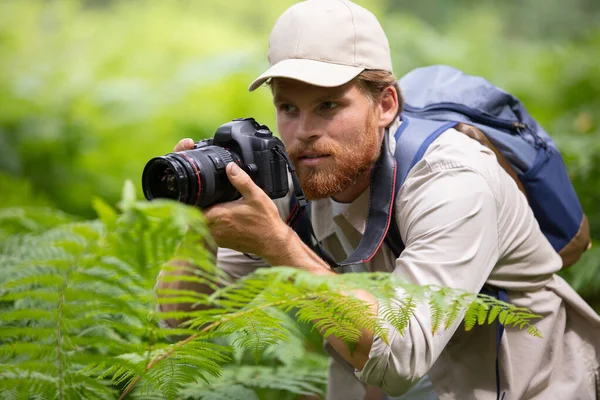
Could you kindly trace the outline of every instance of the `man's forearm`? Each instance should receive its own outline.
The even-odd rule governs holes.
[[[197,267],[181,260],[173,260],[169,262],[169,266],[180,266],[181,268],[162,270],[157,280],[156,290],[158,298],[163,301],[173,295],[161,295],[161,290],[178,290],[193,291],[197,293],[211,294],[214,290],[207,285],[183,279],[176,280],[172,278],[187,276],[194,276],[193,269]],[[161,303],[160,310],[164,312],[168,312],[181,311],[186,312],[201,309],[201,307],[193,307],[192,303],[166,303]],[[177,319],[169,318],[164,320],[169,326],[176,327],[185,321],[185,319]],[[169,279],[164,278],[169,277]]]
[[[171,295],[161,295],[161,290],[174,290],[191,291],[202,294],[210,294],[214,291],[210,286],[197,282],[184,279],[175,279],[178,277],[195,276],[194,270],[198,267],[188,262],[177,259],[173,259],[168,262],[170,268],[162,270],[157,279],[156,290],[158,298],[163,300],[173,296]],[[161,303],[160,309],[164,312],[168,312],[181,311],[186,312],[201,309],[201,307],[193,307],[193,303]],[[217,248],[203,241],[204,248],[209,249],[212,256],[212,261],[216,260]],[[175,327],[181,324],[186,319],[164,319],[169,326]]]

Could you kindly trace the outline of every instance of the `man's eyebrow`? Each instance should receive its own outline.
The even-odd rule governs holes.
[[[341,86],[341,87],[332,88],[332,90],[330,90],[317,98],[314,103],[318,103],[326,101],[339,100],[346,98],[349,92],[349,88],[345,86]]]
[[[331,101],[340,100],[344,98],[346,94],[346,91],[337,91],[327,94],[326,94],[315,99],[314,103],[319,103],[327,101]]]
[[[275,94],[273,97],[273,103],[275,104],[280,103],[291,102],[290,100],[283,96],[279,94]]]
[[[340,100],[346,97],[348,91],[344,89],[338,89],[340,90],[335,90],[318,97],[313,101],[315,104],[320,103],[325,101]],[[283,95],[279,94],[275,94],[273,97],[273,104],[284,103],[293,103],[293,101]]]

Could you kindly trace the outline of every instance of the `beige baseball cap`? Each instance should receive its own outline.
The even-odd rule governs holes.
[[[392,72],[392,63],[388,40],[377,18],[368,10],[347,0],[307,0],[289,7],[278,19],[270,34],[268,56],[270,68],[251,83],[248,91],[253,91],[270,79],[276,77],[290,78],[318,86],[333,87],[345,84],[367,69],[377,69]]]

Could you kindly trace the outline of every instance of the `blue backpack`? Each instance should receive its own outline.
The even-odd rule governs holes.
[[[396,134],[397,146],[401,153],[396,156],[401,177],[400,186],[410,170],[422,156],[429,145],[441,132],[429,131],[420,128],[425,121],[435,121],[441,123],[450,121],[464,123],[478,128],[502,155],[516,174],[525,191],[530,206],[544,234],[563,260],[563,268],[574,264],[590,246],[589,225],[568,175],[565,165],[559,151],[550,136],[528,113],[519,100],[480,77],[471,76],[451,67],[441,65],[414,69],[398,81],[405,100],[403,117],[405,121]]]

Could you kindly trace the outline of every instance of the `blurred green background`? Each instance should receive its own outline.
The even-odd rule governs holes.
[[[86,218],[95,218],[90,202],[93,195],[115,203],[126,178],[139,184],[143,166],[152,157],[170,152],[180,138],[191,137],[197,140],[211,136],[219,125],[236,117],[251,116],[275,129],[274,115],[267,88],[248,94],[247,85],[266,68],[267,37],[275,20],[293,1],[287,0],[171,1],[59,1],[0,0],[0,207],[46,205]],[[600,18],[599,0],[524,0],[519,2],[422,0],[418,1],[366,0],[357,2],[375,12],[388,34],[393,53],[395,73],[400,76],[415,67],[442,62],[484,77],[518,96],[542,125],[552,134],[564,154],[573,181],[591,223],[592,237],[600,238]],[[578,264],[564,273],[568,280],[596,309],[600,308],[600,243],[595,246]]]

